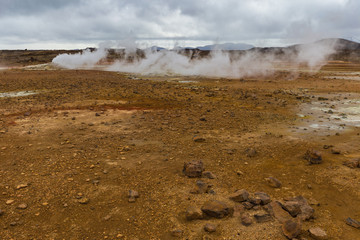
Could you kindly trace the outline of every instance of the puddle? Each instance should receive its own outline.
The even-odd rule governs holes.
[[[360,127],[360,94],[338,94],[329,94],[317,97],[322,97],[322,100],[317,100],[310,103],[305,103],[300,106],[300,111],[297,115],[299,118],[299,124],[294,128],[296,132],[316,132],[320,135],[327,135],[336,132],[340,132],[355,127]]]
[[[20,97],[27,96],[31,95],[38,94],[38,92],[32,91],[18,91],[16,92],[8,92],[0,93],[0,98],[13,97]]]

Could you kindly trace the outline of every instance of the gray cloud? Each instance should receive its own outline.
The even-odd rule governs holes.
[[[0,0],[0,48],[13,47],[33,44],[51,46],[51,43],[65,44],[69,46],[77,44],[93,44],[101,41],[122,39],[132,34],[141,39],[186,39],[231,41],[268,44],[275,40],[288,42],[325,37],[351,37],[360,38],[360,19],[357,11],[360,7],[360,2],[356,0],[262,0],[225,0],[221,1],[209,0],[121,0],[53,0]]]

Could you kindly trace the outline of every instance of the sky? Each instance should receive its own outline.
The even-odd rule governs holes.
[[[79,49],[89,47],[97,47],[101,43],[109,41],[121,41],[125,39],[135,39],[139,47],[149,47],[155,45],[170,48],[177,46],[187,46],[192,47],[225,42],[246,43],[261,47],[268,46],[284,46],[296,43],[309,42],[322,38],[335,37],[344,38],[360,42],[360,0],[354,0],[100,0],[0,0],[0,49]]]

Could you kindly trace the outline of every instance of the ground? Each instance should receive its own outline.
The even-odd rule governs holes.
[[[321,72],[293,72],[279,70],[270,75],[237,79],[176,76],[145,76],[93,70],[61,70],[25,68],[4,69],[0,71],[0,93],[28,91],[29,95],[12,97],[0,96],[0,209],[4,212],[0,217],[0,239],[286,239],[281,230],[281,224],[275,220],[263,223],[255,223],[245,228],[237,216],[223,218],[187,221],[184,213],[189,206],[201,207],[204,202],[215,199],[234,205],[228,196],[238,189],[246,189],[252,193],[262,191],[279,200],[300,195],[304,196],[315,210],[315,218],[303,223],[300,239],[310,239],[307,230],[311,227],[321,227],[331,239],[360,239],[360,230],[346,225],[345,218],[360,219],[360,170],[344,166],[343,161],[360,156],[360,149],[358,145],[360,129],[354,124],[328,118],[326,113],[313,111],[309,106],[323,104],[328,107],[335,104],[334,111],[347,99],[359,100],[360,82],[338,76],[359,71],[359,65],[342,63],[343,69],[336,65],[336,72],[331,71],[331,64]],[[182,173],[184,162],[201,159],[206,169],[216,175],[215,179],[200,179],[212,185],[213,193],[195,194],[190,193],[198,179],[187,177]],[[310,147],[322,152],[323,163],[310,166],[303,156]],[[333,128],[311,128],[320,117],[320,122],[340,122]],[[264,179],[271,176],[282,182],[282,188],[271,188]],[[216,232],[208,233],[202,229],[207,222],[218,225]],[[132,203],[128,201],[128,190],[138,191],[139,197]],[[179,230],[181,237],[172,236],[172,230]],[[331,154],[334,148],[340,149],[340,154]],[[195,142],[196,138],[203,138],[205,142]],[[324,150],[324,145],[334,146]],[[251,216],[256,210],[248,210]]]

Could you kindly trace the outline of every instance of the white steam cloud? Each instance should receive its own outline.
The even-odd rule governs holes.
[[[319,41],[311,44],[299,45],[286,48],[279,50],[279,48],[267,49],[254,49],[246,51],[231,52],[218,50],[212,51],[206,56],[198,56],[202,54],[196,50],[167,50],[157,51],[153,49],[147,49],[141,52],[140,57],[138,50],[134,41],[115,42],[104,43],[97,49],[93,51],[86,50],[78,54],[62,54],[53,59],[53,63],[65,68],[73,69],[82,68],[90,69],[99,65],[99,61],[104,64],[107,60],[108,49],[114,47],[118,50],[121,46],[123,56],[119,59],[105,65],[100,65],[104,70],[145,74],[164,74],[187,75],[198,75],[214,77],[221,77],[238,78],[247,76],[262,75],[270,73],[283,62],[289,62],[296,67],[306,65],[313,70],[318,70],[321,66],[325,64],[329,55],[335,52],[336,41],[324,42]],[[282,50],[282,54],[278,53]]]

